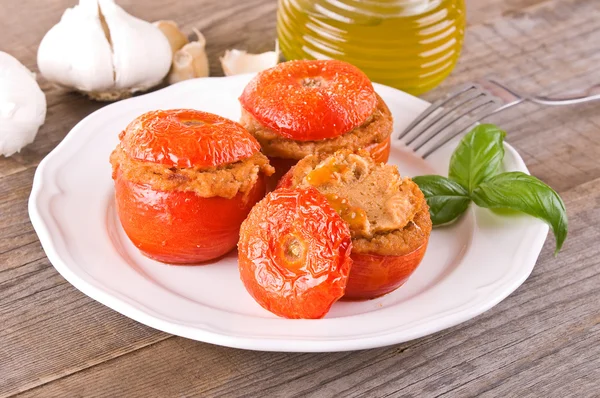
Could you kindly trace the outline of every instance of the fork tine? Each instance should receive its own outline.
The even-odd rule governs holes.
[[[482,92],[482,95],[470,101],[468,109],[466,106],[463,112],[459,114],[454,113],[453,118],[449,120],[443,125],[426,132],[429,134],[422,134],[419,136],[424,138],[412,148],[416,151],[436,137],[447,128],[460,120],[465,117],[487,105],[491,103],[495,103],[497,101],[494,98]]]
[[[424,136],[428,132],[431,127],[440,122],[445,118],[450,115],[452,115],[454,111],[474,100],[475,100],[479,97],[483,97],[486,95],[481,91],[477,89],[475,90],[466,91],[466,95],[459,94],[453,98],[458,99],[462,100],[456,104],[451,108],[444,108],[444,112],[440,112],[440,113],[437,117],[433,118],[427,122],[419,129],[414,129],[420,132],[411,138],[405,143],[408,147],[415,141]]]
[[[419,115],[419,117],[409,124],[397,138],[400,139],[404,137],[425,119],[435,111],[450,101],[457,96],[472,89],[476,89],[478,87],[474,84],[468,84],[457,90],[438,100],[434,102],[424,111]]]
[[[433,147],[427,150],[421,157],[426,158],[451,140],[469,128],[477,123],[477,122],[494,113],[498,110],[501,105],[501,103],[497,100],[484,104],[479,112],[468,118],[466,122],[461,123],[459,128],[453,129],[453,133],[449,134],[436,143]]]

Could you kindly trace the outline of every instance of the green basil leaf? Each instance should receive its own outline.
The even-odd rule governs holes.
[[[538,218],[549,224],[556,238],[556,244],[555,255],[560,250],[566,238],[568,230],[566,209],[564,203],[558,194],[551,188],[538,179],[534,177],[521,172],[507,172],[495,176],[480,184],[472,193],[472,199],[479,207],[494,208],[500,208],[517,210]]]
[[[412,178],[424,194],[430,209],[431,218],[433,225],[438,225],[447,223],[454,220],[463,213],[468,208],[470,201],[468,192],[459,184],[447,178],[436,175],[426,175]]]
[[[503,140],[506,133],[495,126],[490,124],[482,124],[477,126],[466,135],[460,142],[453,154],[451,158],[449,170],[449,177],[460,184],[470,193],[482,182],[496,174],[502,162],[504,155],[504,151]]]

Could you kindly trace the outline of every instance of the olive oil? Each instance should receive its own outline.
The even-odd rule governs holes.
[[[415,95],[423,93],[435,87],[448,76],[454,67],[459,56],[463,40],[465,24],[465,4],[463,0],[279,0],[277,28],[280,46],[286,59],[340,59],[351,63],[362,69],[373,81],[395,87]]]

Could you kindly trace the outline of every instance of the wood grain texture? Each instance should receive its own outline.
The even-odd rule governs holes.
[[[47,397],[130,396],[364,396],[597,397],[600,393],[600,159],[600,104],[551,108],[525,104],[490,119],[508,130],[508,139],[521,153],[532,172],[559,191],[566,203],[570,220],[569,237],[559,257],[552,257],[553,239],[549,238],[531,277],[510,297],[491,310],[466,323],[422,339],[387,348],[347,353],[321,354],[260,353],[219,347],[170,336],[136,323],[91,300],[69,285],[50,265],[28,220],[27,202],[35,167],[81,118],[102,106],[78,95],[62,92],[39,79],[48,99],[48,117],[35,142],[13,157],[0,159],[0,398],[21,392],[23,396]],[[491,75],[521,91],[542,94],[558,94],[600,83],[600,4],[595,0],[468,0],[468,28],[464,52],[455,73],[439,88],[424,96],[427,100],[437,98],[454,85]],[[174,19],[189,32],[194,25],[205,33],[213,75],[221,75],[218,58],[226,48],[241,48],[256,52],[273,48],[276,1],[194,0],[121,0],[121,4],[131,13],[147,20]],[[10,52],[34,71],[37,46],[43,35],[75,1],[2,0],[0,16],[0,50]]]

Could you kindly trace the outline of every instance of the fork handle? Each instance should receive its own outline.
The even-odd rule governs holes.
[[[532,102],[545,105],[567,105],[583,103],[600,99],[600,84],[596,84],[584,90],[568,95],[556,97],[536,96],[527,97],[526,99]]]

